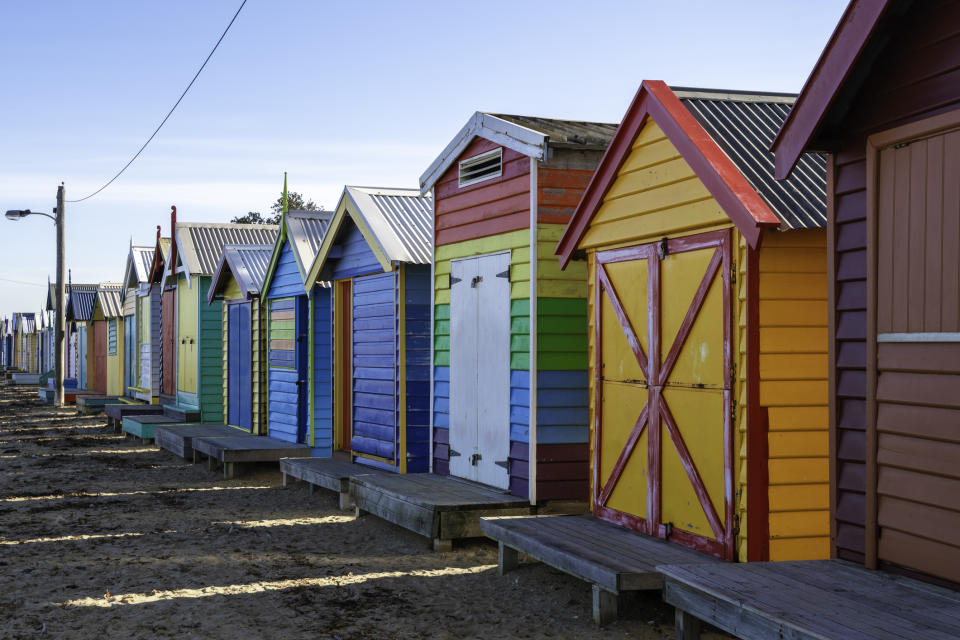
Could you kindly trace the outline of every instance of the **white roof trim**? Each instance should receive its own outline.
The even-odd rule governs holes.
[[[545,157],[549,136],[526,127],[521,126],[482,112],[476,112],[420,177],[420,194],[425,197],[437,181],[458,158],[475,137],[481,137],[525,155],[543,161]]]

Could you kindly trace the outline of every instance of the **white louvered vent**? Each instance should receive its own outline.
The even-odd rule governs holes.
[[[497,149],[459,162],[459,186],[462,187],[497,177],[502,176],[502,148]]]

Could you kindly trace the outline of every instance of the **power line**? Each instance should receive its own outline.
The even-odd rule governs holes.
[[[246,3],[247,0],[243,0],[233,17],[220,37],[196,73],[179,98],[147,140],[136,153],[120,170],[120,171],[101,187],[92,193],[82,198],[74,200],[68,200],[65,202],[72,203],[81,202],[91,198],[98,194],[105,189],[124,173],[127,168],[134,162],[154,138],[176,109],[201,73],[213,55],[228,32]]]
[[[17,280],[5,278],[0,278],[0,281],[10,283],[40,287],[46,288],[49,285],[40,284],[36,283]]]

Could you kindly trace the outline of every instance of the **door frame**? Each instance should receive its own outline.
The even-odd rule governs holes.
[[[333,304],[333,340],[334,362],[333,372],[334,406],[334,421],[333,448],[334,452],[342,452],[352,459],[351,449],[352,431],[352,405],[353,379],[352,354],[353,324],[352,319],[353,301],[353,278],[334,281]]]
[[[594,421],[591,500],[595,516],[729,560],[735,559],[734,441],[732,405],[734,391],[732,367],[733,313],[731,282],[732,264],[732,241],[730,228],[619,248],[596,251],[594,258]],[[663,389],[708,293],[719,274],[723,296],[723,395],[724,519],[722,523],[687,447],[678,445],[671,433],[683,444],[681,433],[663,397]],[[648,393],[647,399],[609,477],[603,482],[600,477],[603,405],[602,354],[602,301],[606,290],[622,329],[646,378]],[[712,247],[716,249],[679,329],[678,336],[662,360],[662,328],[659,310],[662,291],[660,262],[671,254],[708,249]],[[676,450],[715,535],[712,539],[661,523],[661,452],[665,443],[661,431],[666,431]],[[606,263],[647,260],[648,311],[648,353],[644,353],[642,344],[636,335],[630,335],[623,326],[631,324],[617,296],[617,292],[604,268]],[[644,430],[648,433],[646,515],[642,517],[615,510],[605,504],[632,456]],[[650,427],[655,419],[658,428]]]

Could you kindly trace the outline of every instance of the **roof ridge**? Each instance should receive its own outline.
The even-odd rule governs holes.
[[[751,102],[784,103],[791,104],[796,101],[798,94],[781,92],[754,91],[730,89],[707,88],[671,86],[670,88],[679,99],[703,99],[736,102]]]

